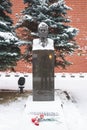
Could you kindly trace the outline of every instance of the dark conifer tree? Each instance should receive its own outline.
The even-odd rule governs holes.
[[[70,26],[69,24],[70,20],[67,15],[67,11],[71,9],[72,8],[68,7],[64,1],[65,0],[24,0],[24,3],[28,3],[26,4],[28,5],[23,11],[22,23],[21,21],[17,26],[24,26],[28,28],[31,32],[31,35],[33,38],[38,37],[37,28],[38,24],[43,21],[44,22],[48,24],[49,28],[49,33],[48,37],[54,40],[55,54],[55,66],[60,66],[64,68],[69,65],[72,64],[66,60],[66,56],[73,53],[78,46],[77,45],[74,37],[77,35],[78,30],[75,28]],[[32,41],[29,42],[32,44]],[[28,57],[27,55],[26,58]]]
[[[17,64],[16,63],[20,56],[20,50],[17,44],[15,43],[19,40],[18,39],[14,34],[15,33],[11,31],[13,30],[12,27],[13,22],[12,19],[11,19],[9,14],[13,13],[12,12],[11,8],[12,6],[12,2],[11,4],[10,0],[0,0],[0,71],[1,71],[12,68],[13,67]]]

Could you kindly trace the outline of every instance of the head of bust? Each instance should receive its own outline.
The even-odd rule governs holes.
[[[41,38],[45,38],[43,39],[47,38],[48,34],[48,25],[46,23],[42,22],[38,25],[38,31],[40,39]]]

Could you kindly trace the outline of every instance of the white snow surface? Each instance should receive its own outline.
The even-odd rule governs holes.
[[[58,111],[59,115],[56,119],[58,120],[58,122],[54,121],[44,121],[40,122],[39,126],[35,126],[31,121],[31,118],[35,117],[35,115],[31,115],[28,113],[30,110],[34,111],[34,109],[29,109],[29,106],[32,107],[32,103],[34,102],[31,101],[32,97],[30,95],[28,99],[18,98],[18,100],[10,103],[8,104],[0,104],[0,130],[20,130],[18,129],[25,130],[42,130],[49,130],[47,129],[53,130],[55,127],[55,129],[66,130],[87,130],[87,73],[79,73],[75,74],[63,73],[57,73],[59,74],[55,74],[55,89],[57,89],[55,93],[55,99],[56,97],[55,105],[52,105],[52,109],[48,102],[48,107],[46,104],[46,107],[51,108],[47,111],[50,112],[51,110],[54,112],[57,107],[54,106],[57,105],[58,107]],[[32,74],[18,73],[0,73],[0,89],[4,89],[17,90],[19,89],[18,86],[17,82],[19,77],[23,75],[26,79],[25,88],[27,90],[31,90],[32,88]],[[63,91],[67,91],[71,98],[71,100],[67,100],[63,92]],[[36,105],[34,104],[35,111],[40,110],[41,112],[41,109],[36,102]],[[41,102],[40,103],[43,107],[43,102]],[[42,110],[45,111],[45,110],[46,109]],[[25,106],[26,103],[26,108]],[[49,117],[44,117],[47,118]]]
[[[63,113],[62,109],[61,108],[61,102],[59,98],[56,99],[58,100],[52,101],[42,101],[44,102],[38,101],[39,102],[35,101],[30,101],[30,97],[27,101],[26,105],[25,114],[28,115],[29,115],[29,120],[28,124],[30,129],[33,130],[39,129],[39,130],[43,129],[46,130],[50,130],[48,129],[53,130],[55,127],[55,129],[64,130],[62,129],[67,130],[67,128]],[[39,128],[35,128],[37,127],[33,124],[31,122],[32,117],[37,117],[35,116],[39,117],[40,114],[44,114],[44,120],[41,120],[39,124]],[[48,120],[51,119],[51,121]],[[46,121],[47,120],[49,121]]]
[[[6,23],[2,21],[0,21],[0,25],[8,27]]]
[[[0,36],[4,38],[7,42],[12,41],[18,41],[18,38],[13,35],[12,33],[8,32],[0,32]]]

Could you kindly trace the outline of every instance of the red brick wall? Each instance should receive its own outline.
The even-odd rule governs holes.
[[[23,10],[25,6],[23,3],[23,0],[11,0],[12,4],[13,4],[12,9],[12,18],[14,21],[14,23],[16,23],[18,19],[16,18],[16,14],[20,15],[21,10]]]
[[[73,9],[70,11],[68,11],[68,15],[72,21],[70,24],[70,25],[79,29],[79,33],[77,37],[76,38],[77,43],[80,45],[83,51],[83,52],[82,56],[78,56],[76,52],[74,56],[67,57],[67,59],[69,59],[72,63],[73,61],[73,65],[72,65],[65,70],[63,70],[58,68],[54,69],[58,72],[87,72],[87,42],[86,44],[87,40],[87,18],[86,14],[87,8],[87,0],[65,0],[66,4],[67,5]],[[16,23],[17,19],[15,15],[16,13],[20,14],[20,11],[25,8],[24,7],[25,5],[23,4],[23,0],[12,0],[13,4],[13,9],[12,7],[13,12],[12,17],[14,19],[14,23]],[[24,72],[30,72],[31,70],[31,66],[29,66],[25,61],[21,61],[19,62],[18,63],[18,64],[16,68],[17,71]]]
[[[66,0],[66,4],[72,8],[72,10],[68,12],[68,14],[71,18],[72,22],[71,21],[70,25],[75,27],[79,29],[79,33],[77,37],[76,38],[77,43],[80,45],[83,50],[83,56],[78,56],[74,55],[76,56],[69,58],[74,64],[70,67],[69,66],[68,71],[75,72],[87,72],[87,16],[86,12],[87,8],[87,0]],[[85,52],[85,57],[84,55]]]

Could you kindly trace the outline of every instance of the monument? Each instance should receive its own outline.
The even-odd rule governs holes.
[[[55,129],[64,130],[62,129],[67,130],[67,128],[63,117],[63,112],[61,108],[61,103],[60,98],[56,97],[56,95],[54,99],[54,47],[53,40],[49,38],[47,38],[48,34],[48,25],[45,23],[41,22],[38,27],[38,31],[39,35],[40,38],[36,39],[33,40],[33,96],[29,97],[27,101],[25,111],[27,115],[26,117],[29,127],[30,130],[35,130],[37,129],[36,126],[39,126],[38,129],[43,130],[53,130],[55,127]]]
[[[33,101],[53,101],[54,99],[54,44],[52,39],[48,38],[47,39],[48,33],[48,25],[46,23],[42,22],[41,22],[38,27],[38,31],[39,37],[38,39],[34,39],[33,42],[33,57],[32,55],[33,61]]]

